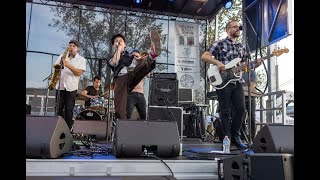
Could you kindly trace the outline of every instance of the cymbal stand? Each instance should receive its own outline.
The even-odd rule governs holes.
[[[48,76],[44,79],[43,80],[43,81],[48,80],[47,83],[47,92],[46,96],[45,109],[44,115],[45,117],[47,113],[49,94],[50,91],[48,87],[50,83],[52,76],[53,74],[52,69],[51,67],[51,72],[49,76]],[[53,54],[52,56],[52,64],[53,62]]]

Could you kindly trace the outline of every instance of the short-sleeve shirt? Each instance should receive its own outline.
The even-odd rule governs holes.
[[[93,87],[95,86],[87,86],[85,90],[87,91],[87,95],[95,96],[97,95],[101,95],[102,93],[102,91],[101,86],[98,90]],[[90,103],[90,99],[85,101],[85,106],[89,106],[91,105]]]
[[[228,63],[232,60],[236,58],[241,58],[243,63],[246,59],[251,55],[241,43],[233,43],[233,42],[228,36],[227,38],[220,40],[219,40],[215,42],[209,47],[207,51],[211,53],[214,57],[216,59],[220,61],[224,64],[226,65]]]
[[[252,82],[256,83],[257,81],[256,71],[252,70],[250,70],[250,78],[251,82]],[[242,78],[244,81],[243,85],[247,85],[248,83],[248,75],[249,73],[248,72],[244,72],[242,75]]]
[[[61,70],[60,84],[60,88],[61,90],[65,90],[70,92],[73,91],[78,90],[79,80],[80,80],[80,76],[75,75],[69,68],[65,67]],[[86,59],[77,53],[70,61],[69,63],[74,67],[85,71],[86,69]],[[60,64],[62,54],[61,54],[56,61],[55,65],[56,64]],[[59,83],[57,83],[56,88],[57,89],[59,89]]]

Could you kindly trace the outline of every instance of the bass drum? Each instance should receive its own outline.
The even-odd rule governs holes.
[[[103,120],[102,116],[96,111],[94,110],[88,109],[86,109],[82,111],[77,115],[76,120]]]

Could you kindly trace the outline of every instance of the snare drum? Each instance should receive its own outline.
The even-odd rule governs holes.
[[[78,120],[103,120],[102,116],[96,111],[95,110],[87,109],[82,111],[81,111],[76,118]]]

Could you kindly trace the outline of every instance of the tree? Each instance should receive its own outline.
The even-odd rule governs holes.
[[[66,33],[67,36],[76,37],[79,41],[81,45],[82,55],[87,58],[87,64],[89,68],[82,78],[80,82],[83,88],[87,86],[85,80],[96,75],[100,75],[105,80],[106,84],[109,82],[111,74],[111,69],[107,67],[106,60],[110,59],[114,50],[112,48],[111,38],[114,34],[121,33],[126,36],[126,44],[128,48],[137,48],[141,50],[147,50],[150,44],[149,33],[149,29],[157,29],[161,35],[163,44],[167,35],[162,34],[162,24],[156,24],[156,19],[145,17],[136,17],[125,15],[121,15],[120,11],[109,13],[105,8],[105,12],[97,12],[82,5],[77,8],[57,7],[52,7],[51,11],[55,13],[49,26],[56,27],[58,31],[62,31]]]

